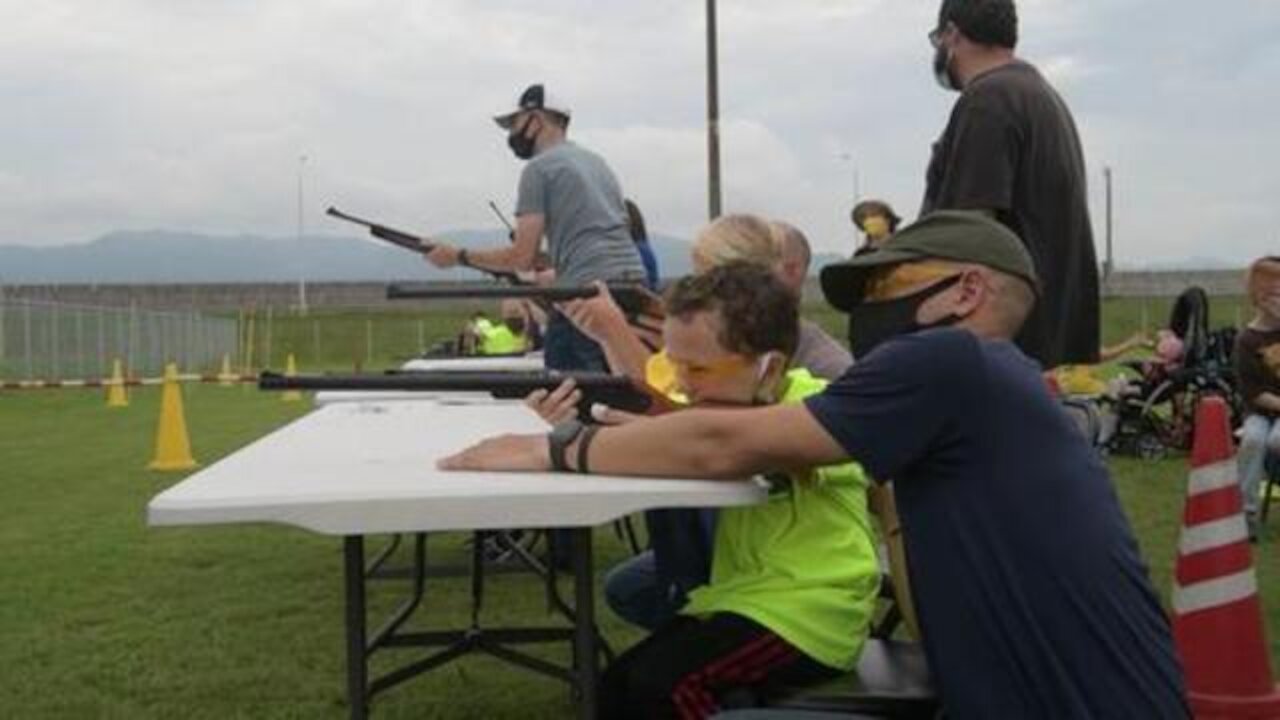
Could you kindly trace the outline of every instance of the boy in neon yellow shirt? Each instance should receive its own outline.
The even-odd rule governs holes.
[[[792,685],[815,681],[853,668],[868,633],[880,578],[866,502],[868,479],[857,464],[848,463],[769,476],[769,499],[756,506],[721,509],[715,534],[710,583],[692,590],[681,613],[618,658],[606,672],[601,685],[601,717],[703,716],[717,709],[719,692],[783,681]],[[734,262],[679,281],[668,294],[663,336],[678,390],[694,405],[732,407],[799,402],[827,385],[804,370],[787,370],[798,334],[798,301],[765,267]]]

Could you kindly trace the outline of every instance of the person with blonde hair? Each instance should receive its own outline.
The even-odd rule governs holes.
[[[807,239],[795,226],[749,214],[729,214],[714,220],[699,231],[691,252],[694,273],[700,273],[738,260],[771,268],[798,299],[802,295],[812,253]],[[600,344],[613,371],[653,385],[656,389],[665,391],[674,388],[674,376],[664,355],[643,343],[606,290],[595,298],[563,304],[560,308],[579,330]],[[829,380],[837,379],[852,365],[852,358],[846,350],[815,323],[801,318],[799,343],[792,365],[810,370],[815,376]],[[558,406],[570,407],[575,399],[566,395]],[[538,396],[539,405],[548,395],[544,393]]]
[[[1237,337],[1233,357],[1246,417],[1242,427],[1237,463],[1250,537],[1255,539],[1259,506],[1259,487],[1268,453],[1280,456],[1280,256],[1268,256],[1255,261],[1248,270],[1246,281],[1247,297],[1255,309],[1254,317]]]

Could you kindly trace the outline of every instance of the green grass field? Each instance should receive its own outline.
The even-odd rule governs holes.
[[[286,527],[252,526],[148,529],[144,509],[151,497],[183,476],[149,472],[160,391],[149,387],[133,393],[129,408],[108,410],[99,392],[82,389],[0,393],[0,454],[5,470],[0,486],[0,680],[0,706],[5,716],[27,718],[338,718],[345,717],[340,540]],[[374,706],[378,718],[492,717],[557,718],[571,712],[565,687],[478,656],[423,676],[381,697]],[[1111,462],[1117,487],[1163,598],[1168,598],[1187,469],[1180,458],[1150,463],[1116,458]],[[195,384],[183,388],[194,456],[205,465],[307,411],[308,407],[248,388]],[[539,623],[547,618],[539,584],[524,575],[504,575],[490,580],[485,621]],[[429,588],[430,628],[465,622],[466,587],[463,580],[446,580]],[[1280,561],[1273,552],[1254,555],[1268,623],[1275,628],[1280,617]],[[1141,307],[1132,303],[1108,303],[1107,341],[1116,341],[1141,326]],[[461,535],[432,538],[432,562],[460,560]],[[605,567],[624,553],[609,529],[596,534],[598,566]],[[373,316],[376,333],[416,332],[417,318]],[[637,635],[602,611],[603,631],[618,647],[633,642]],[[378,610],[387,610],[398,596],[399,584],[379,583],[370,602]],[[1154,325],[1167,316],[1167,303],[1150,303],[1147,314]],[[318,364],[349,369],[351,363],[336,351]],[[360,336],[366,315],[344,314],[354,336]],[[391,362],[402,350],[390,346],[373,359],[375,366]],[[1266,550],[1280,538],[1275,526],[1264,529],[1260,549]],[[447,336],[458,318],[444,318],[429,324]],[[284,321],[277,325],[277,343],[292,332]],[[297,319],[296,337],[305,339],[307,319]],[[825,314],[818,319],[838,329],[840,318]],[[1280,660],[1280,645],[1272,634],[1272,661]]]

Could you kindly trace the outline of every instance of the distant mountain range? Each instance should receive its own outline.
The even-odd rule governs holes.
[[[44,247],[0,245],[0,284],[133,283],[196,283],[293,281],[301,277],[315,281],[371,281],[464,279],[468,271],[439,271],[407,251],[363,237],[321,235],[299,239],[247,235],[219,236],[163,230],[113,232],[87,243]],[[658,235],[651,240],[663,277],[674,277],[690,272],[689,242]],[[504,231],[458,230],[439,235],[465,248],[491,247],[508,243]]]

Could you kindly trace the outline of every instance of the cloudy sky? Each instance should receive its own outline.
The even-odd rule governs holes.
[[[698,0],[0,0],[0,243],[43,245],[86,241],[111,230],[165,228],[227,234],[296,232],[298,179],[303,180],[307,232],[347,232],[320,215],[327,204],[426,231],[495,226],[487,201],[510,207],[519,166],[488,117],[510,106],[526,83],[543,81],[569,100],[574,112],[573,137],[605,155],[657,231],[688,236],[706,219],[704,3]],[[1116,260],[1131,267],[1200,257],[1235,265],[1280,245],[1280,5],[1274,0],[1020,0],[1022,56],[1040,66],[1072,106],[1084,141],[1101,256],[1104,165],[1115,171]],[[820,251],[846,252],[854,240],[846,218],[854,190],[887,198],[909,218],[919,205],[928,146],[942,128],[954,97],[933,84],[926,33],[936,16],[936,0],[720,0],[722,146],[726,211],[753,211],[789,220],[806,230]]]

